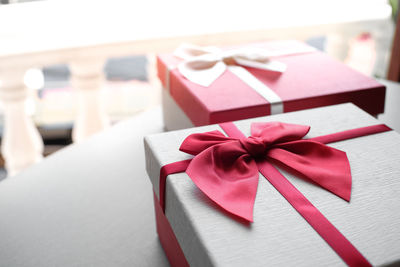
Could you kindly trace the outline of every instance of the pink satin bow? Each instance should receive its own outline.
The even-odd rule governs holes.
[[[256,195],[259,177],[257,162],[267,160],[281,163],[289,169],[349,202],[351,194],[351,175],[350,166],[345,152],[333,148],[316,141],[302,139],[308,132],[311,127],[307,126],[275,122],[268,123],[252,123],[251,128],[251,136],[243,139],[237,139],[225,136],[218,130],[205,133],[198,133],[188,136],[181,145],[180,150],[195,156],[188,166],[186,172],[200,190],[220,206],[229,212],[249,221],[253,221],[253,208]]]

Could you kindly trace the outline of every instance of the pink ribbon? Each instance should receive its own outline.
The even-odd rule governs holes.
[[[253,207],[258,185],[259,171],[273,185],[349,266],[370,266],[370,264],[356,248],[270,163],[276,163],[329,191],[345,200],[350,202],[351,190],[351,175],[349,162],[345,152],[336,149],[323,144],[391,130],[386,125],[378,125],[351,130],[306,140],[302,139],[308,132],[311,127],[277,122],[270,123],[252,123],[251,128],[251,136],[246,138],[236,127],[233,123],[220,124],[221,128],[231,137],[226,137],[219,131],[192,134],[187,137],[181,145],[180,150],[196,156],[192,159],[173,163],[163,166],[160,171],[160,204],[164,210],[165,179],[168,174],[185,171],[200,190],[225,210],[248,221],[253,221]]]

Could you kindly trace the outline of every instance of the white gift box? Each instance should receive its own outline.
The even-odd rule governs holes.
[[[254,222],[247,225],[224,212],[197,188],[186,173],[176,173],[168,176],[166,184],[166,203],[165,214],[188,263],[192,266],[342,266],[346,265],[332,249],[265,178],[260,174],[258,189],[254,209]],[[346,152],[350,162],[352,177],[352,188],[351,201],[347,202],[330,193],[283,170],[278,169],[373,265],[400,264],[400,135],[394,131],[380,133],[333,143],[328,145]],[[246,136],[250,136],[250,123],[256,122],[276,121],[306,125],[310,125],[311,129],[306,138],[314,137],[381,123],[352,104],[332,106],[239,121],[234,123]],[[191,158],[192,156],[178,150],[181,144],[189,134],[205,132],[218,129],[223,132],[217,124],[152,135],[145,137],[146,166],[156,197],[159,198],[159,177],[161,167],[167,164]]]

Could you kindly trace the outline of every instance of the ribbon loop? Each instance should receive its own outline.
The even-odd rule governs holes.
[[[207,54],[211,54],[220,53],[221,49],[211,46],[204,47],[193,45],[194,44],[183,43],[174,51],[174,55],[177,57],[187,60],[191,58]]]
[[[210,147],[225,142],[234,140],[233,138],[227,137],[219,131],[215,130],[216,131],[212,131],[205,133],[198,133],[189,135],[183,142],[180,147],[180,150],[184,152],[192,155],[196,155]]]
[[[299,125],[286,123],[276,122],[257,122],[251,124],[251,136],[262,137],[266,142],[273,143],[281,143],[288,142],[301,139],[309,132],[310,128],[309,126]]]
[[[240,139],[239,141],[240,143],[247,152],[254,158],[258,158],[264,156],[265,156],[269,144],[265,142],[262,138],[258,137],[250,136],[251,137]]]

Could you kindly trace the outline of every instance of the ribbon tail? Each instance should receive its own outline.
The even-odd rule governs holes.
[[[245,152],[238,141],[213,146],[203,151],[194,158],[189,165],[186,172],[199,189],[218,205],[230,213],[240,217],[251,222],[253,221],[253,209],[258,185],[259,175],[256,163]]]
[[[281,163],[293,171],[299,174],[347,201],[350,201],[352,182],[350,165],[346,153],[344,152],[317,142],[308,140],[298,140],[277,145],[268,152],[267,157],[271,158]]]

